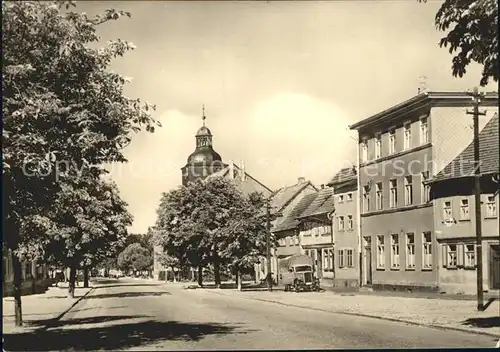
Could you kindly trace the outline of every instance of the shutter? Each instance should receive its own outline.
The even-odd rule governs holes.
[[[457,254],[456,252],[457,258],[457,267],[463,267],[464,265],[465,260],[464,257],[465,256],[464,245],[463,243],[459,243],[458,245],[457,243]]]
[[[442,261],[442,265],[445,269],[447,266],[447,244],[442,244]]]

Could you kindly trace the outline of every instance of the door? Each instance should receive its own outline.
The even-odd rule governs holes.
[[[490,273],[490,289],[500,289],[500,245],[492,245],[490,248],[490,259],[489,263]]]
[[[366,285],[371,285],[372,283],[372,266],[371,247],[366,246],[368,247],[365,247],[365,271]]]

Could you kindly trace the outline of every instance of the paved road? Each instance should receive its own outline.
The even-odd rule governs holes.
[[[424,348],[447,347],[493,347],[496,342],[494,338],[472,334],[421,327],[368,318],[315,311],[234,297],[228,297],[204,290],[185,290],[178,284],[157,284],[145,281],[119,280],[120,284],[110,284],[94,290],[60,321],[32,334],[21,334],[8,337],[10,348],[6,344],[6,350],[100,350],[104,349],[123,350],[236,349],[297,349],[330,348],[406,348],[417,347]]]

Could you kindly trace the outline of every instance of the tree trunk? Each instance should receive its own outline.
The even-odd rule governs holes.
[[[22,270],[21,263],[17,255],[13,254],[12,253],[13,275],[14,296],[15,304],[15,326],[23,326],[22,313],[21,290],[22,274]]]
[[[83,286],[85,288],[89,288],[89,271],[88,267],[84,267],[83,278],[84,281]]]
[[[221,284],[220,269],[220,262],[218,257],[216,255],[214,258],[214,274],[215,286],[216,288],[220,288]]]
[[[199,265],[198,268],[198,275],[197,280],[198,282],[198,286],[203,287],[203,269],[202,265]]]
[[[237,287],[238,291],[242,291],[242,280],[241,273],[239,267],[237,267],[236,271],[236,275]]]
[[[31,288],[32,294],[34,294],[36,293],[37,269],[37,264],[35,260],[34,259],[31,263],[31,269],[32,279]]]
[[[68,289],[68,297],[70,298],[74,298],[75,292],[75,288],[76,276],[77,270],[75,265],[73,263],[70,268],[70,273]]]
[[[176,281],[175,271],[174,267],[171,267],[173,280],[174,284]]]

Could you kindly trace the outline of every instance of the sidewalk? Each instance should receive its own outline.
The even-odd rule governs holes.
[[[414,324],[472,332],[500,337],[500,300],[493,301],[484,312],[477,312],[475,302],[468,300],[454,300],[450,299],[442,300],[420,298],[398,297],[385,297],[370,295],[348,295],[336,294],[331,292],[317,293],[311,292],[297,293],[278,291],[269,292],[265,291],[207,290],[218,294],[270,302],[292,306],[307,308],[345,314],[368,316],[372,317],[399,321]]]
[[[38,327],[42,321],[55,319],[66,312],[93,288],[85,288],[77,287],[75,290],[75,299],[67,298],[67,287],[50,287],[45,293],[39,294],[22,296],[22,305],[23,327],[15,327],[14,298],[10,297],[3,298],[3,333],[12,333],[20,330],[24,331],[33,329]]]

